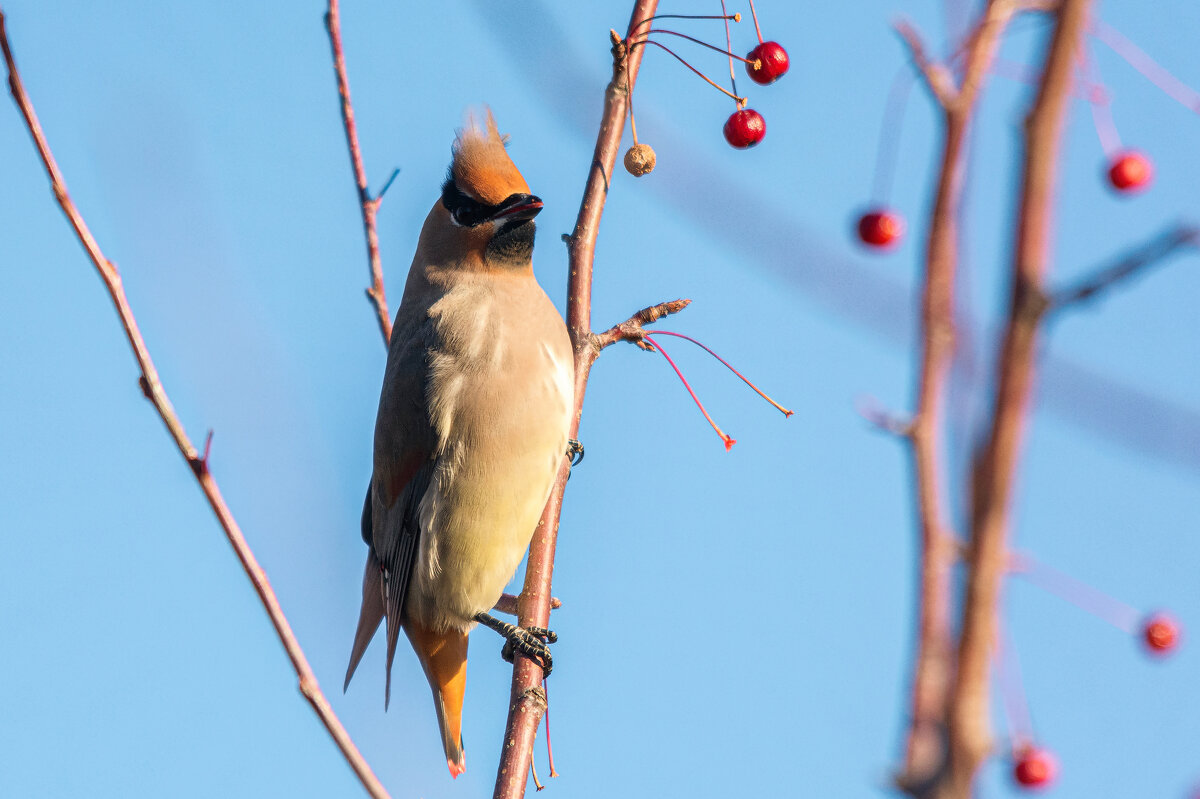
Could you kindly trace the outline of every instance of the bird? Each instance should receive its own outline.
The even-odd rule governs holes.
[[[480,622],[505,636],[504,656],[510,660],[514,650],[539,662],[549,673],[551,631],[509,624],[489,615],[526,551],[568,449],[574,374],[571,342],[563,318],[535,278],[532,267],[536,217],[543,207],[509,156],[490,109],[481,121],[472,112],[454,140],[450,167],[440,194],[423,224],[391,335],[374,434],[373,468],[362,515],[362,536],[368,547],[360,613],[344,685],[344,691],[381,623],[386,620],[385,710],[391,698],[391,671],[400,628],[406,633],[430,685],[448,768],[455,778],[466,769],[461,730],[469,632]]]

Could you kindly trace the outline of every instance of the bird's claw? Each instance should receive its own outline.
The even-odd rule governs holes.
[[[531,627],[525,628],[513,626],[511,630],[505,634],[506,640],[501,652],[502,658],[506,661],[512,663],[516,653],[538,662],[541,666],[545,676],[549,676],[553,667],[553,660],[548,645],[557,642],[558,637],[553,631],[538,627]]]
[[[566,453],[570,459],[572,467],[579,465],[583,461],[585,452],[584,447],[581,442],[575,439],[569,439]]]

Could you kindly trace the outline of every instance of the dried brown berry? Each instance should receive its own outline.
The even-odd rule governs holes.
[[[653,171],[656,163],[656,156],[654,150],[647,144],[640,143],[631,147],[624,156],[624,165],[627,171],[636,177],[640,177]]]

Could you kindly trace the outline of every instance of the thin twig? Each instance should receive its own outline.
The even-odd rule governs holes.
[[[628,110],[629,93],[633,91],[644,48],[627,48],[624,41],[613,35],[613,76],[605,91],[604,109],[575,227],[566,240],[569,255],[566,322],[573,346],[575,379],[574,416],[568,435],[576,437],[590,370],[601,349],[591,328],[591,293],[595,245]],[[522,799],[536,731],[545,708],[545,694],[539,687],[543,675],[540,666],[528,658],[515,657],[510,702],[493,799]],[[548,627],[555,550],[563,497],[571,462],[563,456],[556,482],[532,539],[527,561],[525,581],[519,599],[519,625]],[[658,0],[636,0],[628,30],[633,31],[655,14]]]
[[[893,28],[907,47],[911,60],[924,79],[924,83],[939,104],[945,108],[953,104],[957,98],[958,90],[950,71],[945,65],[931,60],[928,56],[919,32],[907,20],[900,19],[894,23]]]
[[[1053,293],[1049,301],[1051,311],[1059,311],[1094,300],[1113,288],[1163,263],[1171,256],[1186,248],[1200,247],[1200,229],[1189,225],[1178,225],[1160,234],[1114,263],[1100,269],[1068,286]]]
[[[397,175],[399,170],[394,171],[376,198],[370,196],[358,138],[346,68],[341,36],[338,0],[328,0],[328,9],[324,20],[329,37],[340,99],[341,112],[360,205],[367,248],[371,283],[365,293],[375,311],[382,336],[386,347],[390,339],[392,325],[385,292],[376,222],[377,213],[385,192]]]
[[[321,690],[317,680],[265,574],[222,496],[216,481],[207,468],[207,449],[202,457],[188,437],[162,385],[125,294],[117,266],[106,258],[68,194],[63,177],[56,163],[19,76],[6,32],[4,14],[0,10],[0,42],[8,72],[11,93],[21,112],[49,178],[57,201],[106,286],[141,372],[140,386],[159,414],[182,456],[192,469],[203,492],[261,601],[298,677],[300,691],[308,701],[369,794],[379,799],[389,795],[354,744]]]
[[[1025,124],[1024,156],[1012,274],[1011,305],[999,356],[989,434],[975,456],[971,485],[971,531],[956,672],[948,712],[951,754],[947,784],[952,796],[968,796],[976,771],[990,749],[989,715],[990,671],[997,630],[1001,585],[1008,566],[1007,542],[1016,467],[1029,416],[1039,329],[1046,306],[1043,285],[1051,257],[1052,216],[1065,111],[1072,87],[1074,68],[1088,23],[1090,0],[1064,0],[1058,10],[1055,30],[1047,54],[1039,89]]]
[[[597,352],[619,341],[630,341],[645,350],[652,351],[652,348],[643,343],[646,332],[643,328],[666,316],[681,311],[692,302],[687,299],[678,299],[643,308],[625,321],[615,325],[602,333],[593,336],[592,342]]]

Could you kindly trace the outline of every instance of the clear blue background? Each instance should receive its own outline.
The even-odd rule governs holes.
[[[768,121],[767,140],[747,153],[728,149],[719,130],[732,105],[658,50],[648,53],[636,97],[640,135],[659,152],[652,177],[615,176],[597,252],[594,321],[601,329],[658,300],[690,296],[694,306],[665,326],[700,337],[797,412],[786,421],[690,344],[667,342],[714,415],[740,443],[727,455],[661,359],[625,345],[607,351],[594,370],[581,432],[588,454],[568,490],[555,582],[558,667],[550,686],[559,796],[881,796],[900,752],[913,630],[914,546],[911,479],[901,444],[872,430],[853,409],[864,394],[901,413],[912,404],[914,288],[938,135],[936,115],[918,86],[909,98],[892,201],[909,219],[910,235],[892,256],[865,254],[847,236],[852,217],[868,200],[884,99],[906,59],[888,23],[903,12],[941,53],[966,3],[762,3],[763,33],[790,48],[792,73],[772,88],[739,83]],[[4,2],[23,76],[75,199],[124,282],[168,391],[195,442],[215,429],[211,467],[266,570],[336,710],[395,797],[487,796],[492,790],[510,679],[494,634],[474,635],[465,719],[469,771],[454,783],[447,777],[425,679],[406,650],[397,659],[392,711],[383,714],[383,647],[373,646],[347,696],[339,691],[356,616],[364,550],[357,532],[384,354],[367,302],[364,248],[320,3]],[[15,109],[6,101],[0,119],[0,754],[0,796],[357,796],[356,782],[304,701],[268,622],[194,482],[138,388],[136,369],[101,285],[59,213]],[[1186,625],[1200,623],[1200,376],[1200,271],[1190,255],[1057,324],[1046,341],[1037,413],[1021,467],[1015,534],[1018,547],[1141,610],[1170,607]],[[387,286],[395,308],[420,224],[435,198],[464,109],[489,102],[531,187],[546,200],[535,272],[557,303],[565,297],[565,248],[590,160],[609,64],[607,29],[625,29],[630,3],[347,3],[342,13],[351,82],[372,189],[400,167],[379,219]],[[1125,634],[1017,579],[1006,597],[1038,736],[1062,761],[1055,797],[1180,797],[1200,778],[1200,651],[1191,640],[1169,661],[1151,663]],[[1157,183],[1138,199],[1114,198],[1099,178],[1104,159],[1085,104],[1072,107],[1057,213],[1054,280],[1080,275],[1178,218],[1200,219],[1200,122],[1098,44],[1096,52],[1123,139],[1153,156]],[[961,296],[972,346],[956,381],[951,443],[956,513],[1008,266],[1016,137],[1028,87],[995,77],[974,130]],[[1104,17],[1184,79],[1200,85],[1200,5],[1173,1],[1105,5]],[[1047,22],[1033,17],[1015,25],[1004,58],[1035,59]],[[1014,796],[1003,759],[985,768],[980,796]],[[721,42],[719,22],[672,22],[671,26]],[[722,57],[672,41],[716,78]],[[716,4],[663,4],[663,12],[717,13]],[[737,50],[754,44],[748,20],[735,29]]]

